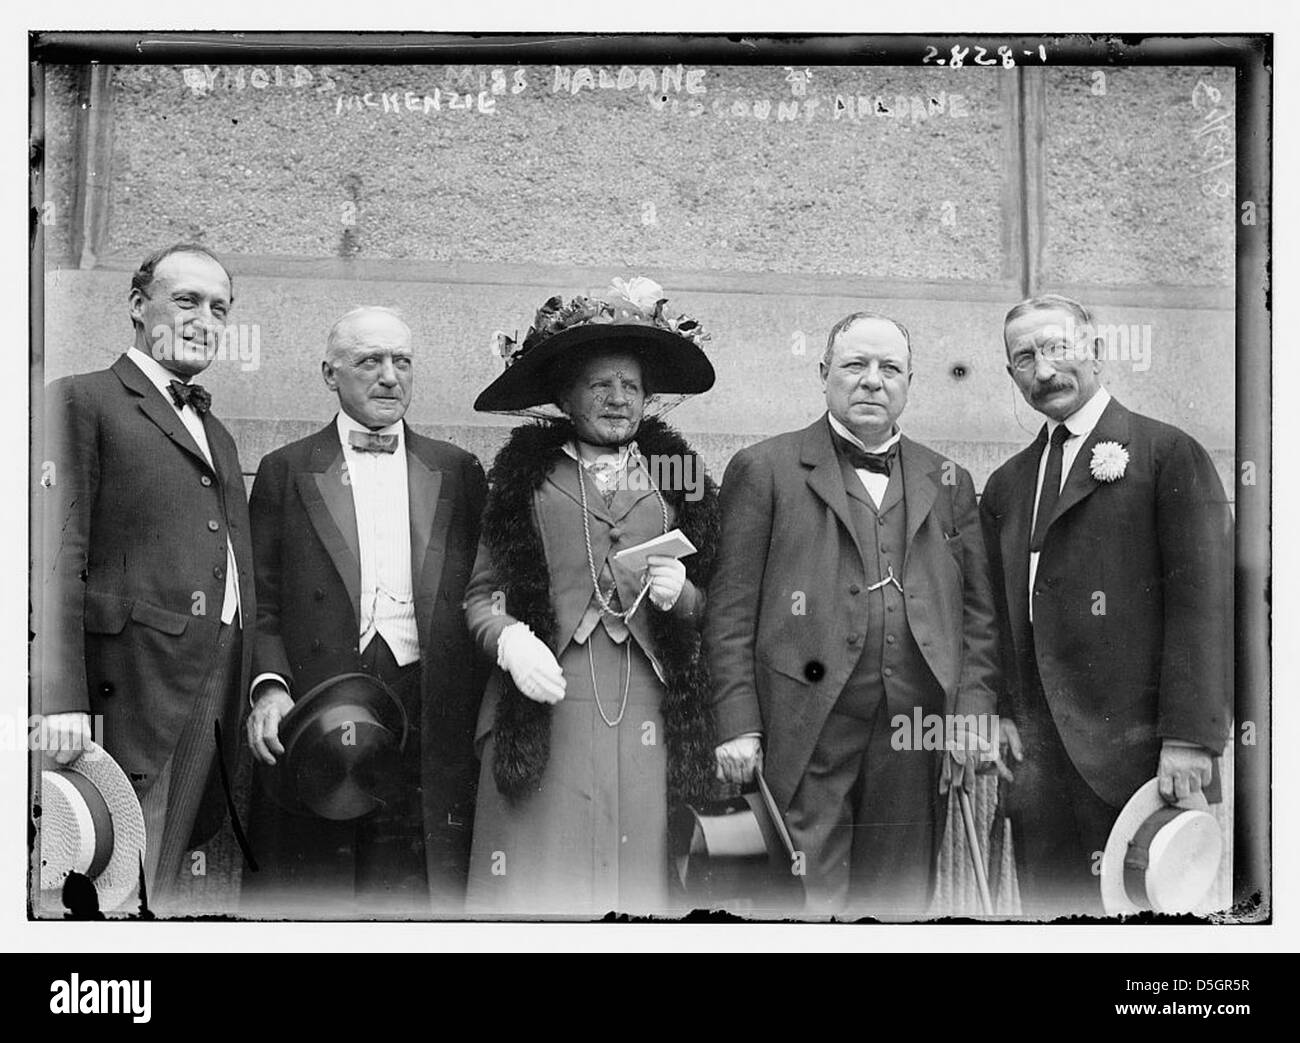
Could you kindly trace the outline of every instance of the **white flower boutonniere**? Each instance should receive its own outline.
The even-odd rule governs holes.
[[[1090,463],[1090,470],[1092,477],[1101,482],[1113,482],[1124,475],[1129,459],[1129,453],[1125,447],[1114,441],[1098,442],[1094,448]]]

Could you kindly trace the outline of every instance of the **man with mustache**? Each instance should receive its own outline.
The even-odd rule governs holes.
[[[470,735],[482,681],[460,607],[478,539],[487,481],[476,458],[458,447],[418,435],[402,420],[411,401],[415,363],[410,329],[394,310],[363,306],[345,314],[331,329],[321,370],[324,383],[338,398],[339,412],[321,431],[267,454],[259,466],[250,499],[259,603],[247,739],[255,761],[270,767],[286,756],[280,725],[298,698],[338,675],[360,672],[382,680],[402,703],[409,730],[394,777],[379,779],[387,803],[362,818],[334,822],[300,809],[278,807],[259,787],[255,792],[248,833],[259,868],[244,877],[244,908],[262,915],[350,916],[375,912],[419,916],[461,909],[475,781]]]
[[[1050,295],[1025,300],[1008,311],[1003,329],[1008,373],[1028,403],[1047,419],[1034,442],[991,475],[980,504],[985,541],[995,569],[1008,698],[1002,709],[1004,746],[1018,766],[1010,800],[1024,912],[1034,917],[1102,912],[1098,876],[1100,856],[1119,810],[1142,783],[1158,775],[1161,794],[1171,803],[1208,786],[1228,733],[1231,693],[1231,517],[1222,486],[1206,450],[1182,430],[1127,410],[1101,385],[1100,341],[1085,307],[1070,298]]]
[[[896,423],[905,406],[912,375],[910,335],[900,322],[868,312],[856,312],[839,321],[830,332],[820,372],[828,412],[802,431],[786,433],[740,451],[727,467],[721,491],[722,533],[715,576],[709,588],[704,640],[714,687],[718,776],[743,784],[761,767],[805,863],[806,914],[919,917],[929,905],[938,832],[941,753],[893,739],[896,716],[993,714],[998,687],[992,582],[985,558],[972,479],[963,468],[901,434]]]
[[[106,370],[63,378],[49,386],[46,403],[43,489],[37,505],[44,510],[44,570],[42,621],[37,627],[37,701],[61,764],[77,759],[90,736],[91,716],[103,717],[103,747],[122,765],[141,800],[146,828],[144,876],[150,908],[165,911],[188,853],[214,835],[225,815],[214,723],[221,722],[223,739],[235,735],[252,647],[242,636],[255,611],[247,502],[235,442],[211,410],[211,395],[194,381],[213,358],[233,301],[231,278],[222,263],[202,245],[180,243],[152,253],[133,275],[128,301],[135,343]]]

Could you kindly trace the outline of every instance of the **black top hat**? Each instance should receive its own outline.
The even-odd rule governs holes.
[[[398,760],[407,738],[408,722],[404,707],[390,688],[377,678],[365,673],[348,673],[326,679],[299,698],[280,724],[279,736],[285,752],[274,767],[264,767],[262,779],[275,799],[288,810],[337,821],[359,818],[386,802],[398,780]]]
[[[775,800],[760,770],[755,772],[755,789],[736,797],[710,801],[698,806],[683,803],[672,810],[669,826],[669,845],[684,892],[701,907],[736,907],[736,911],[788,914],[802,907],[804,897],[799,856]]]
[[[665,316],[662,288],[650,279],[639,277],[626,281],[616,278],[605,297],[574,297],[566,306],[558,295],[543,304],[522,344],[499,332],[496,341],[508,368],[477,397],[473,408],[482,412],[525,413],[550,404],[553,393],[548,374],[555,361],[583,350],[615,349],[633,352],[640,358],[646,383],[655,395],[684,396],[708,391],[716,380],[713,368],[700,345],[709,338],[697,321],[683,315]]]

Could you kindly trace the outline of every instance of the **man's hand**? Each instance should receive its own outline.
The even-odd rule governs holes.
[[[945,739],[945,756],[941,771],[939,793],[946,793],[952,786],[960,786],[968,793],[973,793],[976,774],[984,772],[997,762],[996,749],[997,736],[991,740],[961,723]]]
[[[646,560],[648,565],[649,595],[651,601],[662,611],[669,611],[676,602],[684,587],[686,576],[685,565],[678,559],[664,555],[649,555]]]
[[[747,784],[752,780],[755,770],[762,770],[762,756],[761,737],[753,735],[737,737],[715,748],[715,758],[717,766],[716,774],[721,781],[741,785]]]
[[[42,749],[52,754],[57,764],[67,766],[78,760],[87,749],[92,739],[91,723],[89,714],[80,712],[69,712],[45,716],[41,719],[42,735]]]
[[[1160,795],[1167,803],[1174,804],[1201,790],[1210,783],[1212,776],[1212,754],[1202,747],[1164,740],[1160,754],[1158,772],[1158,783]]]
[[[247,721],[247,737],[250,750],[256,759],[267,765],[275,765],[277,757],[285,752],[278,735],[281,721],[293,706],[293,701],[287,689],[279,681],[265,681],[260,687],[260,693]]]
[[[561,667],[548,646],[533,634],[524,623],[516,623],[504,628],[498,640],[498,664],[508,672],[521,693],[532,700],[548,704],[557,703],[564,698],[566,686]]]
[[[1009,758],[1013,758],[1017,763],[1024,760],[1023,746],[1014,720],[1007,718],[998,718],[999,734],[997,744],[998,756],[994,763],[999,777],[1008,782],[1014,781],[1014,775],[1007,765]]]

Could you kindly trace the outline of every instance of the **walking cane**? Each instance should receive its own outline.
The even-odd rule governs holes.
[[[986,871],[976,828],[974,814],[970,796],[963,785],[959,783],[956,787],[967,840],[967,846],[974,868],[983,908],[986,916],[993,916],[993,908]]]

